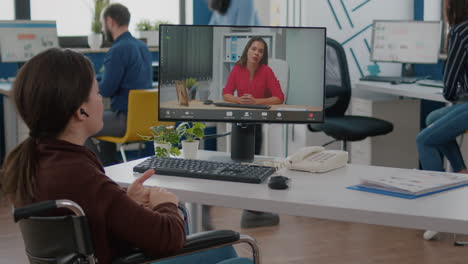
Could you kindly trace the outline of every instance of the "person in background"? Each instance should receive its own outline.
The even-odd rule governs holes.
[[[260,37],[252,37],[247,43],[240,58],[236,63],[229,76],[225,87],[223,90],[223,96],[225,101],[243,104],[259,104],[270,105],[283,103],[284,99],[284,95],[281,89],[280,83],[271,69],[268,65],[268,48],[266,42]],[[237,90],[237,96],[233,94]]]
[[[208,0],[208,8],[214,11],[209,22],[210,25],[225,25],[254,26],[259,26],[260,22],[255,8],[253,0]],[[279,224],[279,217],[277,214],[243,210],[241,221],[241,228],[251,228],[265,226],[271,226]],[[262,133],[262,126],[259,124],[255,124],[255,154],[259,155],[261,150],[263,138]],[[210,208],[209,206],[203,206],[204,217],[203,224],[206,230],[212,229],[211,224],[209,220]],[[249,98],[247,94],[244,98]]]
[[[446,99],[455,104],[434,111],[429,114],[426,120],[427,127],[418,134],[416,141],[422,170],[440,171],[444,171],[443,160],[443,155],[448,159],[452,168],[453,172],[464,173],[468,173],[463,158],[456,140],[458,136],[463,134],[468,128],[468,104],[466,101],[468,94],[468,0],[444,0],[444,16],[450,27],[448,42],[448,54],[444,70],[444,87],[443,94]],[[431,239],[438,233],[434,231],[426,231],[424,235],[424,239]]]
[[[254,7],[254,2],[251,0],[208,0],[208,7],[214,11],[208,25],[243,25],[256,26],[261,25],[259,21],[258,16]]]
[[[99,86],[100,92],[103,97],[109,97],[111,101],[111,109],[104,112],[104,127],[93,137],[106,136],[122,137],[126,131],[127,114],[128,106],[128,94],[131,89],[151,89],[153,76],[152,69],[152,56],[146,44],[141,41],[134,38],[128,30],[128,26],[130,21],[130,12],[124,5],[116,3],[108,6],[102,13],[102,21],[103,29],[106,39],[113,42],[112,46],[109,50],[104,59],[104,71],[101,78],[99,78]],[[85,145],[97,153],[102,163],[106,166],[117,163],[116,156],[116,147],[114,143],[103,141],[98,142],[99,148],[89,140]]]

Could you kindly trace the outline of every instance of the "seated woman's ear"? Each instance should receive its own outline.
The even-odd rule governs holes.
[[[80,114],[85,116],[88,117],[89,117],[89,114],[82,108],[79,109]]]

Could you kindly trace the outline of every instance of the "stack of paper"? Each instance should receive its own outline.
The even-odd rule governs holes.
[[[440,172],[414,170],[410,173],[398,174],[382,176],[365,176],[361,177],[359,186],[386,191],[414,195],[420,195],[430,193],[461,186],[468,184],[468,174],[463,174]]]

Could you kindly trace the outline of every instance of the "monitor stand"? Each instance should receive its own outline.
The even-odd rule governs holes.
[[[402,63],[402,67],[401,76],[404,77],[412,77],[416,76],[415,70],[414,68],[414,64],[410,63]]]
[[[257,163],[260,165],[266,161],[271,162],[277,159],[273,157],[255,157],[255,123],[232,123],[231,144],[231,153],[230,158],[227,156],[214,156],[209,159],[217,162],[238,163]]]
[[[253,162],[255,154],[255,123],[244,124],[246,123],[233,123],[232,127],[231,144],[231,159],[237,162]]]

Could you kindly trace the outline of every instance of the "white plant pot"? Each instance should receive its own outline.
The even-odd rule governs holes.
[[[163,149],[166,149],[169,154],[171,149],[171,144],[169,143],[161,143],[153,142],[154,144],[154,149],[156,154],[156,149],[159,147]]]
[[[183,155],[185,159],[197,159],[198,155],[199,141],[197,140],[192,142],[188,142],[184,140],[183,139],[182,144]]]
[[[91,49],[96,50],[100,48],[102,44],[103,40],[103,37],[101,33],[92,33],[88,35],[88,44]]]
[[[156,31],[152,30],[150,31],[137,31],[138,33],[138,38],[141,39],[146,39],[147,46],[158,46],[159,44],[159,31]]]

